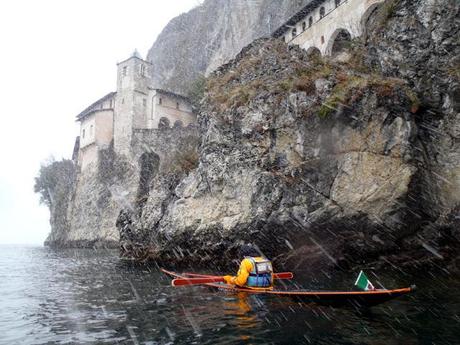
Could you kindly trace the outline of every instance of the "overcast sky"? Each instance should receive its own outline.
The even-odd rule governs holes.
[[[0,119],[1,123],[0,150],[0,244],[42,244],[50,230],[49,213],[46,207],[39,205],[38,196],[33,193],[33,184],[41,163],[52,155],[57,159],[70,158],[75,138],[79,134],[75,116],[93,102],[116,88],[116,63],[129,57],[136,47],[144,58],[147,52],[162,29],[172,18],[198,5],[199,0],[6,0],[0,2],[0,67]]]

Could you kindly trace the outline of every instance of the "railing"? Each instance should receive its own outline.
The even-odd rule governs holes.
[[[319,22],[330,14],[336,10],[341,6],[349,2],[347,1],[349,0],[343,0],[339,5],[335,7],[324,15],[325,16],[320,17],[317,21],[313,22],[311,26],[310,26],[304,30],[303,29],[300,33],[293,37],[288,41],[285,43],[289,43],[291,42],[308,30],[314,26],[312,25],[314,25]],[[300,22],[296,23],[296,27],[297,29],[297,24]],[[305,18],[306,19],[308,16]]]

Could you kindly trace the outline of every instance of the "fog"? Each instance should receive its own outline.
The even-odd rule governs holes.
[[[153,1],[143,0],[121,1],[57,0],[16,0],[1,3],[0,8],[0,40],[2,47],[0,62],[2,69],[0,88],[2,107],[0,112],[2,133],[0,137],[0,155],[1,159],[0,180],[0,244],[42,244],[50,230],[47,207],[39,206],[38,196],[33,193],[34,179],[42,162],[51,158],[70,158],[75,138],[79,134],[75,116],[86,107],[116,87],[116,63],[129,57],[136,47],[144,58],[157,36],[170,19],[198,5],[202,1],[196,0]]]

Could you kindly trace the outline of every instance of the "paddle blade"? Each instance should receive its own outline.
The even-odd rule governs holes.
[[[181,286],[198,285],[211,283],[224,282],[224,281],[223,277],[215,277],[211,278],[179,278],[173,279],[172,284],[172,286],[176,287]]]
[[[278,273],[273,273],[274,279],[293,279],[293,273],[291,272],[282,272]]]

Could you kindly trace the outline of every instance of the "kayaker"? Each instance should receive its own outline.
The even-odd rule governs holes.
[[[270,288],[273,284],[273,271],[271,261],[260,255],[259,251],[253,245],[243,245],[240,250],[240,255],[244,258],[241,263],[238,272],[236,276],[232,276],[228,275],[224,277],[225,283],[235,285],[242,287],[261,288]]]

